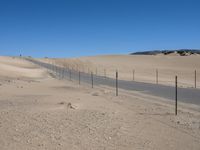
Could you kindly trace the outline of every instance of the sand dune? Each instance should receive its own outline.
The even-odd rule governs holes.
[[[43,78],[48,75],[47,74],[47,73],[39,68],[28,62],[19,58],[13,57],[0,57],[0,76],[14,78],[22,78],[20,77],[27,78]]]
[[[64,65],[65,67],[69,66],[72,68],[86,72],[93,72],[99,75],[104,75],[106,71],[106,76],[115,78],[115,71],[118,70],[119,74],[119,78],[125,80],[133,80],[133,70],[134,72],[134,80],[142,82],[146,82],[155,83],[156,81],[156,70],[158,70],[158,82],[161,84],[170,85],[174,85],[174,79],[177,74],[179,86],[190,87],[194,87],[194,82],[195,70],[197,70],[197,87],[200,87],[200,55],[182,56],[169,56],[159,55],[155,56],[135,55],[109,55],[107,56],[101,56],[85,57],[69,59],[57,59],[52,61],[49,59],[45,62],[55,62],[60,65]]]

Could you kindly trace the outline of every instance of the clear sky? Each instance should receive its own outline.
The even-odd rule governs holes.
[[[0,55],[28,55],[36,57],[67,57],[82,56],[104,54],[127,54],[131,52],[143,50],[166,49],[192,48],[196,49],[200,48],[200,0],[0,0]]]

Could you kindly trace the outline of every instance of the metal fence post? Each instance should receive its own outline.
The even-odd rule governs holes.
[[[158,69],[156,69],[156,84],[158,84]]]
[[[118,96],[118,71],[116,71],[116,96]]]
[[[56,68],[56,78],[58,75],[58,69],[56,64],[55,68],[56,66],[55,70]]]
[[[197,71],[195,69],[195,89],[196,87],[196,83]]]
[[[65,74],[64,76],[65,70],[65,68],[63,68],[62,72],[62,76],[63,80],[64,78]]]
[[[175,76],[175,115],[177,115],[177,76]]]
[[[93,87],[93,72],[91,72],[91,79],[92,89]]]
[[[59,75],[60,73],[59,77],[60,75],[60,81],[62,78],[62,67],[60,67]]]
[[[133,82],[135,79],[135,70],[133,70]]]
[[[80,84],[80,70],[79,72],[79,86]]]

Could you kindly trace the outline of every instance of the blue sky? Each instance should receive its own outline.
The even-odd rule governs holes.
[[[134,51],[160,49],[200,48],[200,0],[0,0],[0,55],[28,55],[36,57],[73,57],[103,54],[127,54]]]

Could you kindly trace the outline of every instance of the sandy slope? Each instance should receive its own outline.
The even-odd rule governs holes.
[[[179,107],[179,115],[175,117],[173,105],[168,102],[162,101],[158,98],[154,97],[150,97],[134,91],[132,93],[125,91],[121,92],[120,97],[115,97],[113,89],[106,87],[96,87],[93,89],[86,85],[77,86],[79,85],[75,82],[57,80],[46,74],[44,70],[37,67],[23,60],[1,57],[0,62],[1,65],[11,65],[3,70],[0,74],[0,149],[7,150],[13,149],[20,150],[33,150],[46,149],[51,150],[60,149],[64,150],[68,149],[72,150],[83,149],[102,150],[107,149],[112,150],[116,149],[121,150],[143,149],[156,150],[176,150],[180,149],[187,150],[200,150],[200,113],[191,109],[187,109],[187,105]],[[28,69],[30,74],[36,72],[39,73],[32,77],[28,76],[24,76],[24,68]],[[16,69],[18,71],[17,76],[21,76],[18,80],[11,72],[15,72]]]
[[[6,77],[13,78],[22,78],[20,77],[27,78],[38,78],[45,77],[46,74],[47,76],[46,72],[45,72],[37,67],[26,61],[18,58],[12,57],[2,57],[1,55],[0,60],[0,75],[6,78]]]
[[[158,82],[161,84],[174,85],[174,79],[176,74],[178,77],[178,81],[180,86],[189,87],[194,87],[194,71],[197,70],[197,87],[200,87],[200,55],[184,56],[170,56],[172,55],[166,56],[162,55],[152,56],[137,55],[133,56],[129,55],[109,55],[107,56],[102,56],[86,57],[70,59],[62,59],[56,60],[57,64],[65,64],[65,66],[69,66],[75,69],[83,70],[86,72],[90,72],[92,71],[100,75],[104,75],[104,69],[106,72],[106,76],[115,77],[115,71],[118,70],[120,79],[129,80],[133,80],[133,69],[134,71],[134,80],[143,82],[147,82],[156,83],[156,68],[158,71]],[[49,60],[45,60],[48,62],[54,62]]]

